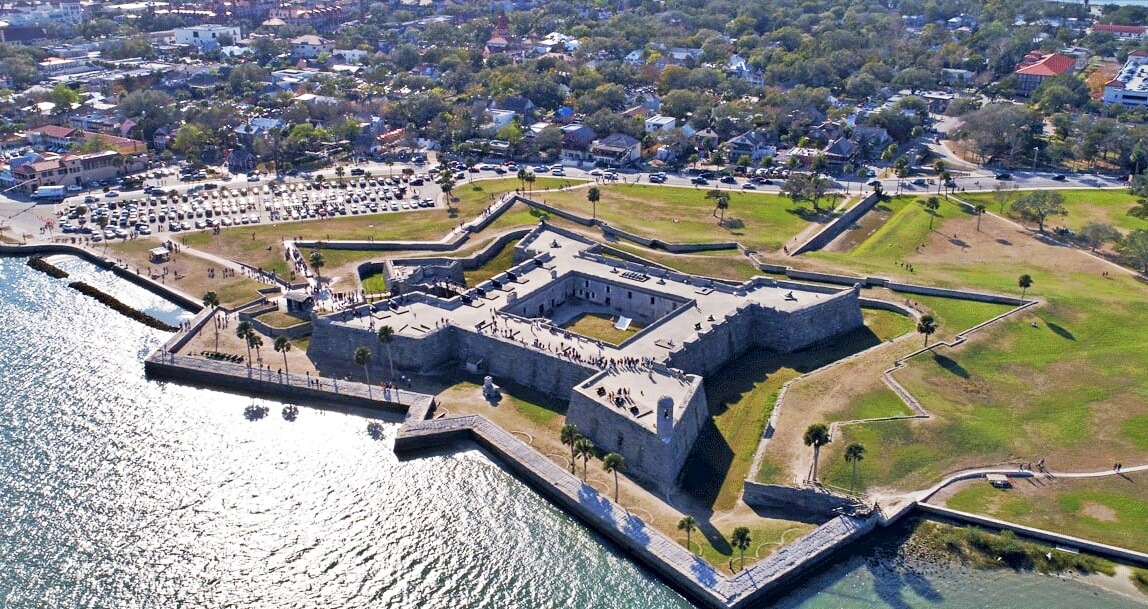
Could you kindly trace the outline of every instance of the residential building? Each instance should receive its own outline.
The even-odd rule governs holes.
[[[676,119],[673,117],[664,116],[659,114],[648,118],[645,121],[645,132],[650,133],[660,131],[668,131],[676,127]]]
[[[1148,26],[1140,25],[1099,24],[1098,24],[1094,24],[1090,29],[1091,33],[1099,33],[1110,34],[1118,39],[1125,40],[1138,40],[1143,39],[1148,31]]]
[[[1115,78],[1106,83],[1102,98],[1105,103],[1115,103],[1132,106],[1148,105],[1148,51],[1137,50],[1130,53],[1126,62]]]
[[[1019,82],[1019,94],[1028,96],[1047,78],[1060,75],[1073,73],[1076,66],[1076,58],[1056,53],[1046,53],[1035,49],[1027,55],[1015,71]]]
[[[16,27],[56,25],[78,25],[82,22],[84,13],[81,3],[77,0],[54,0],[46,2],[32,2],[24,1],[4,4],[0,5],[0,20]]]
[[[316,5],[312,6],[292,5],[282,5],[272,9],[268,13],[270,19],[278,19],[288,25],[308,25],[319,27],[335,24],[341,22],[344,12],[341,6],[333,5]]]
[[[105,144],[108,148],[126,156],[142,154],[146,153],[146,144],[142,141],[110,134],[89,131],[57,125],[46,125],[25,130],[25,137],[30,145],[43,148],[67,149],[76,144],[80,144],[97,138]]]
[[[173,32],[176,44],[187,46],[196,46],[203,50],[213,50],[221,45],[220,38],[234,42],[241,39],[241,29],[237,26],[228,26],[213,24],[206,24],[180,28],[176,28]]]
[[[592,143],[589,150],[591,158],[595,162],[615,167],[624,166],[640,159],[641,153],[641,145],[640,141],[626,134],[615,133]]]
[[[313,59],[324,53],[331,53],[334,48],[334,43],[319,36],[311,34],[299,36],[291,41],[292,49],[292,56],[298,58]]]
[[[748,156],[753,164],[759,163],[765,156],[776,156],[776,147],[770,144],[768,137],[756,131],[748,131],[723,143],[722,148],[730,162],[736,163],[744,156]]]
[[[12,174],[18,189],[29,194],[42,186],[80,185],[94,181],[115,177],[119,171],[122,163],[119,153],[111,150],[83,155],[67,154],[21,165],[12,169]]]
[[[561,126],[563,135],[561,147],[561,158],[565,160],[580,162],[590,159],[590,147],[593,143],[596,135],[590,127],[579,123],[573,123]]]

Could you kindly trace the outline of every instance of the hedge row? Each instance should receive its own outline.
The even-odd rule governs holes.
[[[74,289],[87,296],[93,298],[125,316],[150,327],[167,332],[174,332],[179,329],[148,314],[128,306],[112,296],[107,294],[96,288],[85,283],[76,281],[69,284],[70,288]]]

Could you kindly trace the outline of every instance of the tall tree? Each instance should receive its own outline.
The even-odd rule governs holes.
[[[1023,218],[1036,221],[1038,225],[1038,232],[1044,233],[1044,221],[1051,216],[1063,216],[1068,215],[1063,203],[1063,195],[1056,191],[1038,190],[1028,192],[1020,197],[1011,205],[1011,209]]]
[[[560,438],[562,444],[570,446],[570,471],[574,474],[575,468],[575,443],[581,436],[576,425],[569,423],[565,423],[561,429]]]
[[[624,471],[626,466],[625,461],[622,455],[618,453],[611,452],[603,457],[603,468],[608,473],[613,473],[614,477],[614,500],[617,504],[619,491],[618,484],[618,471]]]
[[[846,448],[844,454],[844,459],[852,465],[851,485],[850,489],[852,493],[856,488],[857,468],[857,463],[862,460],[866,451],[865,447],[858,443],[851,443]]]
[[[926,314],[919,319],[917,326],[917,331],[924,335],[925,347],[927,347],[929,338],[933,333],[935,333],[938,327],[936,320],[932,315]]]
[[[592,203],[592,218],[596,219],[596,212],[597,204],[601,197],[601,193],[599,187],[593,186],[587,190],[587,200]]]
[[[740,558],[740,565],[739,570],[744,570],[744,558],[745,552],[749,547],[751,543],[750,530],[746,527],[736,527],[732,533],[730,542],[732,546],[739,550]]]
[[[688,515],[679,520],[677,527],[678,530],[685,530],[687,537],[687,550],[692,552],[691,545],[691,532],[696,529],[697,525],[696,520],[691,516]]]
[[[1099,247],[1106,243],[1113,242],[1119,242],[1122,236],[1120,232],[1111,225],[1107,224],[1092,222],[1088,222],[1079,230],[1079,235],[1082,241],[1088,245],[1093,253]]]
[[[715,200],[715,208],[712,214],[716,218],[720,209],[721,215],[719,221],[719,225],[724,224],[724,216],[729,204],[729,193],[716,189],[712,189],[706,193],[705,198]]]
[[[288,338],[284,335],[279,335],[275,340],[273,346],[274,350],[281,353],[284,361],[284,369],[287,373],[289,378],[289,369],[287,359],[287,353],[291,351],[292,346]]]
[[[594,444],[587,438],[583,437],[579,437],[574,444],[575,453],[583,459],[583,480],[585,483],[587,476],[587,469],[588,461],[594,454]]]
[[[977,204],[974,208],[974,212],[977,217],[977,223],[976,230],[979,232],[981,229],[981,220],[983,216],[987,210],[986,206],[982,204]]]
[[[325,259],[323,253],[317,248],[312,250],[309,256],[309,261],[316,275],[316,283],[321,285],[321,269],[325,264]]]
[[[1022,274],[1018,279],[1018,287],[1022,287],[1022,300],[1025,296],[1028,288],[1033,285],[1033,281],[1032,277],[1028,274]]]
[[[202,300],[204,306],[212,308],[214,310],[220,305],[220,301],[216,292],[212,291],[206,291]],[[215,346],[214,350],[218,353],[219,345],[219,325],[218,320],[216,320],[215,327]]]
[[[358,346],[353,353],[353,360],[355,364],[363,367],[365,377],[369,395],[371,394],[371,384],[369,376],[369,371],[368,367],[372,360],[372,354],[369,348],[365,346]]]
[[[260,350],[263,344],[262,337],[256,333],[253,332],[247,336],[247,343],[249,348],[255,348],[257,360],[261,363],[261,355]]]
[[[824,424],[820,423],[816,423],[809,426],[805,432],[803,438],[805,445],[813,448],[813,460],[810,479],[815,482],[818,480],[818,463],[820,450],[822,446],[831,442],[828,427]]]
[[[251,344],[248,338],[254,334],[254,330],[252,324],[248,321],[241,321],[236,328],[236,336],[242,340],[243,340],[247,348],[247,358],[248,366],[250,366],[251,358],[250,356]]]
[[[1148,230],[1139,229],[1133,231],[1124,237],[1119,243],[1117,250],[1121,255],[1131,259],[1134,265],[1138,264],[1144,272],[1148,272]]]
[[[936,212],[940,205],[940,202],[938,198],[934,196],[930,196],[925,200],[924,205],[930,218],[929,227],[930,232],[933,228],[933,223],[936,216]]]
[[[378,329],[377,335],[378,341],[383,344],[387,352],[388,361],[391,379],[395,378],[394,371],[393,360],[391,352],[391,343],[393,343],[395,338],[395,333],[393,328],[388,325],[384,325]]]

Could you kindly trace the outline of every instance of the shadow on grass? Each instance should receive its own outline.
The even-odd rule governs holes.
[[[1003,238],[999,238],[994,241],[999,244],[1005,246],[1010,246],[1013,244],[1007,239]]]
[[[791,507],[777,506],[773,507],[756,506],[749,506],[756,515],[762,518],[785,520],[813,524],[819,526],[828,522],[830,518],[795,506]]]
[[[955,246],[963,249],[968,247],[969,245],[968,243],[956,237],[948,239],[950,243]]]
[[[812,208],[800,207],[790,207],[785,212],[796,215],[806,222],[827,223],[833,219],[832,215],[824,210],[813,210]]]
[[[1059,336],[1068,340],[1075,341],[1075,336],[1067,329],[1057,324],[1051,322],[1045,321],[1045,323],[1049,329]]]
[[[946,356],[934,352],[933,357],[934,361],[942,368],[948,372],[965,379],[969,379],[970,375],[968,371],[956,361]]]

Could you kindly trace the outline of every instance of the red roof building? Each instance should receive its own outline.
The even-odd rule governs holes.
[[[1073,73],[1076,66],[1076,59],[1072,57],[1058,53],[1046,53],[1037,50],[1028,54],[1014,72],[1019,78],[1019,92],[1023,95],[1029,95],[1047,78],[1054,76]]]
[[[1148,30],[1148,26],[1134,25],[1102,24],[1094,24],[1090,30],[1094,33],[1108,33],[1120,39],[1136,39],[1143,38]]]

